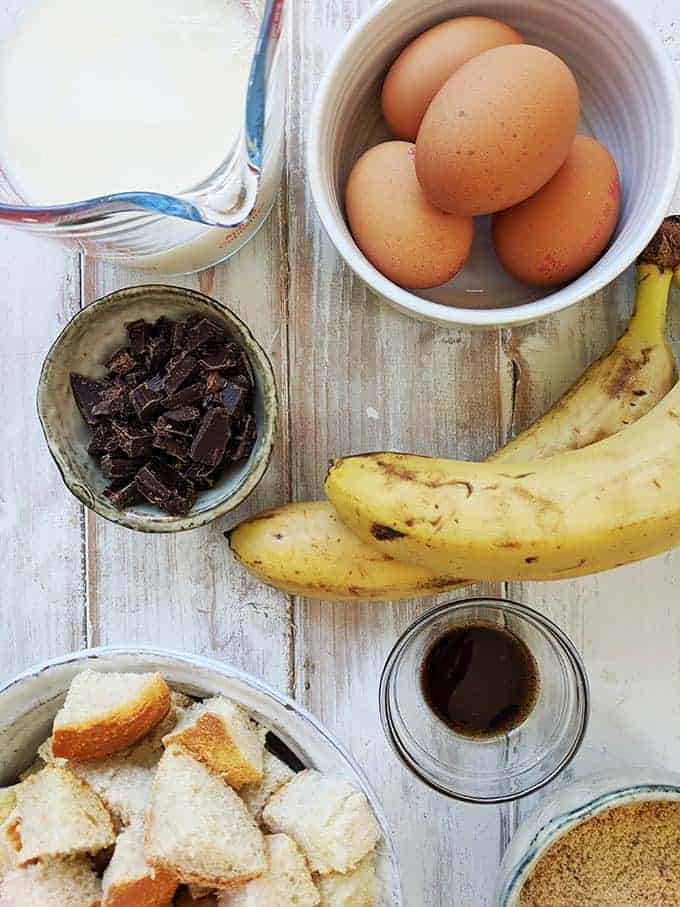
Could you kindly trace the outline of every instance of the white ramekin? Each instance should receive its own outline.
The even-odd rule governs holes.
[[[53,719],[64,700],[66,692],[74,676],[87,668],[102,671],[159,671],[172,687],[195,697],[224,695],[240,703],[283,742],[304,764],[326,773],[344,776],[365,793],[381,829],[382,840],[378,850],[377,872],[380,883],[379,907],[402,907],[402,897],[395,850],[387,822],[379,802],[362,771],[350,755],[315,718],[292,700],[260,681],[229,665],[201,656],[141,646],[137,647],[102,647],[69,654],[35,665],[0,686],[0,785],[11,783],[33,760],[38,746],[50,734]]]
[[[662,44],[625,0],[381,0],[352,27],[322,79],[312,116],[308,152],[308,169],[313,197],[327,234],[348,265],[382,298],[409,315],[446,324],[485,328],[526,323],[570,306],[602,289],[634,262],[668,212],[680,174],[680,104],[676,72]],[[365,258],[354,242],[344,218],[344,186],[351,166],[362,151],[380,137],[379,88],[388,65],[413,37],[440,21],[463,14],[494,16],[518,28],[528,40],[558,53],[571,67],[579,81],[584,127],[609,147],[618,162],[623,184],[622,214],[615,238],[601,259],[573,283],[542,296],[527,287],[525,302],[502,308],[491,297],[484,309],[440,304],[400,288],[380,274]],[[446,298],[443,292],[423,295]]]

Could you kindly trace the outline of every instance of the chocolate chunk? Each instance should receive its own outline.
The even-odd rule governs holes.
[[[119,444],[113,427],[107,423],[103,422],[95,427],[88,449],[89,453],[94,456],[100,456],[107,453],[112,453],[118,450]]]
[[[150,376],[148,369],[144,366],[140,366],[129,372],[123,376],[123,381],[128,388],[133,388],[142,383]]]
[[[114,422],[112,427],[118,442],[120,448],[129,458],[140,457],[151,454],[151,444],[153,437],[153,433],[148,428],[127,423],[118,422]]]
[[[196,368],[197,362],[195,358],[180,352],[167,363],[164,381],[164,387],[167,395],[171,395],[177,392],[193,373]]]
[[[228,382],[226,378],[218,372],[210,371],[206,376],[206,397],[215,394],[220,390],[224,388]]]
[[[205,395],[205,385],[201,383],[195,383],[180,390],[164,399],[163,405],[169,409],[175,409],[180,407],[198,402],[203,400]]]
[[[252,389],[252,383],[250,379],[247,375],[241,374],[235,374],[230,376],[232,382],[248,390]]]
[[[234,462],[242,460],[248,457],[253,449],[254,441],[243,438],[239,439],[235,439],[235,443],[229,447],[227,454],[227,459]]]
[[[190,423],[199,419],[201,414],[199,408],[192,406],[184,406],[176,409],[165,411],[164,418],[174,423]]]
[[[130,398],[135,411],[139,419],[143,421],[150,419],[160,409],[165,397],[163,378],[158,374],[134,389],[130,394]]]
[[[124,375],[132,371],[137,368],[138,364],[129,347],[125,347],[116,351],[105,364],[105,366],[109,372],[118,375]]]
[[[230,381],[222,390],[218,396],[222,406],[232,418],[238,419],[243,415],[249,395],[247,389]]]
[[[140,501],[141,497],[137,489],[136,482],[134,479],[121,487],[114,481],[103,493],[118,510],[123,510]]]
[[[131,459],[114,457],[110,454],[105,454],[101,460],[101,469],[102,473],[106,478],[113,479],[121,479],[134,476],[144,463],[143,459]]]
[[[174,323],[172,329],[170,337],[170,342],[172,353],[175,354],[183,350],[184,350],[184,345],[187,329],[185,323]]]
[[[171,338],[174,325],[173,321],[164,316],[160,316],[152,326],[152,332],[154,336],[164,339],[169,344]]]
[[[205,414],[190,450],[192,460],[203,464],[214,469],[223,459],[231,434],[231,418],[226,409],[216,407]]]
[[[205,318],[202,318],[189,328],[188,328],[184,342],[184,349],[188,352],[193,352],[198,349],[211,340],[218,340],[222,339],[224,335],[222,330],[216,325]]]
[[[84,420],[91,426],[97,425],[99,420],[93,410],[101,401],[102,395],[109,386],[107,382],[92,379],[77,373],[70,373],[70,380],[71,389],[77,406]]]
[[[215,371],[233,368],[239,363],[238,351],[234,352],[234,345],[223,342],[210,341],[205,347],[198,360],[200,365],[208,371]]]
[[[183,462],[189,462],[189,444],[169,432],[159,431],[154,435],[153,442],[153,447],[165,451],[175,458]]]
[[[147,341],[149,332],[147,323],[142,319],[140,319],[126,324],[126,328],[130,343],[130,348],[134,356],[139,357],[143,356],[146,350]]]
[[[169,354],[170,347],[168,340],[161,336],[152,336],[148,341],[145,356],[145,363],[150,374],[154,374],[161,368]]]
[[[199,463],[194,463],[189,466],[181,473],[183,477],[189,481],[199,489],[209,489],[214,485],[215,479],[215,470],[212,469]]]
[[[92,410],[93,415],[110,417],[123,415],[129,408],[129,403],[127,394],[127,390],[124,384],[110,383],[102,392],[100,401]]]
[[[185,478],[161,461],[154,459],[141,468],[135,478],[136,487],[139,492],[147,501],[158,506],[171,515],[178,516],[183,516],[187,514],[193,505],[196,496],[195,489]]]
[[[237,369],[238,375],[233,377],[233,380],[246,386],[252,388],[254,384],[253,374],[251,365],[247,355],[244,351],[240,351],[238,359],[238,364]]]
[[[251,414],[247,414],[239,430],[237,437],[247,441],[255,441],[257,437],[257,427],[255,417]]]

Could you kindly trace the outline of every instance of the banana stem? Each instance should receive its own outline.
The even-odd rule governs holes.
[[[669,268],[660,268],[655,264],[642,262],[637,265],[637,292],[634,312],[630,321],[626,334],[634,334],[639,342],[659,343],[659,338],[665,335],[667,311],[670,287],[673,276],[673,270]]]

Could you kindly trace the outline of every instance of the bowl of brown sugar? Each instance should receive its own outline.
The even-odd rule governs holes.
[[[571,907],[594,904],[600,907],[642,907],[680,904],[680,774],[636,770],[620,775],[595,776],[569,785],[557,793],[519,828],[507,851],[502,865],[494,903],[500,907]]]

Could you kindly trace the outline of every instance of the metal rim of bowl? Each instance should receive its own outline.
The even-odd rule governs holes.
[[[196,290],[161,284],[146,284],[125,287],[97,299],[79,311],[72,317],[52,343],[41,368],[36,397],[37,414],[48,450],[66,487],[83,504],[101,517],[129,529],[153,534],[186,531],[203,526],[229,513],[246,500],[259,484],[266,473],[272,457],[279,410],[276,380],[270,358],[244,321],[227,306]],[[53,442],[45,410],[49,371],[64,338],[82,317],[86,317],[112,301],[145,293],[163,293],[186,300],[195,300],[212,309],[221,317],[225,317],[234,324],[252,347],[246,351],[249,357],[255,353],[265,374],[265,386],[263,390],[263,406],[267,415],[265,440],[259,456],[236,489],[220,502],[204,510],[181,517],[167,517],[139,516],[130,511],[120,511],[95,496],[90,489],[72,476],[70,469]]]
[[[505,308],[467,309],[435,303],[417,296],[393,283],[372,266],[355,245],[339,232],[335,224],[335,216],[328,192],[321,177],[322,170],[320,132],[327,93],[339,77],[338,73],[355,39],[395,0],[380,0],[355,22],[344,38],[324,72],[314,102],[306,158],[310,187],[315,206],[327,236],[348,267],[361,278],[366,285],[383,299],[411,317],[438,322],[452,327],[461,326],[486,329],[530,323],[571,307],[583,301],[612,283],[634,262],[651,240],[669,210],[680,175],[680,129],[674,130],[674,151],[675,169],[667,183],[665,192],[659,196],[647,229],[631,247],[625,259],[615,259],[596,280],[592,280],[574,295],[569,284],[536,301]],[[650,49],[658,65],[665,89],[671,99],[670,120],[680,123],[680,87],[673,63],[650,26],[626,7],[624,0],[601,0],[610,4],[613,14],[625,19]]]
[[[118,645],[88,648],[39,662],[0,684],[0,698],[9,691],[27,681],[48,672],[53,668],[74,663],[119,655],[132,656],[138,655],[165,658],[190,667],[195,666],[238,681],[271,699],[287,711],[292,711],[307,724],[341,757],[371,796],[370,806],[380,827],[384,839],[386,854],[394,873],[394,881],[399,897],[403,897],[393,836],[381,803],[363,770],[348,750],[306,709],[290,697],[281,693],[263,681],[227,663],[201,655],[196,655],[176,650],[143,645],[123,646]],[[400,907],[400,899],[393,907]]]
[[[423,613],[401,634],[388,655],[381,674],[379,689],[379,707],[383,731],[391,747],[404,766],[429,788],[452,800],[482,805],[496,805],[517,801],[545,787],[565,770],[579,751],[589,724],[591,708],[590,684],[583,660],[572,642],[559,626],[544,615],[532,608],[509,599],[487,596],[462,599],[436,606]],[[389,688],[396,663],[404,648],[421,630],[424,625],[440,614],[453,612],[477,604],[492,603],[537,623],[559,644],[573,667],[583,699],[583,712],[579,728],[568,750],[554,769],[544,778],[516,793],[490,797],[479,797],[448,789],[438,784],[423,771],[404,745],[396,730],[390,704]]]

